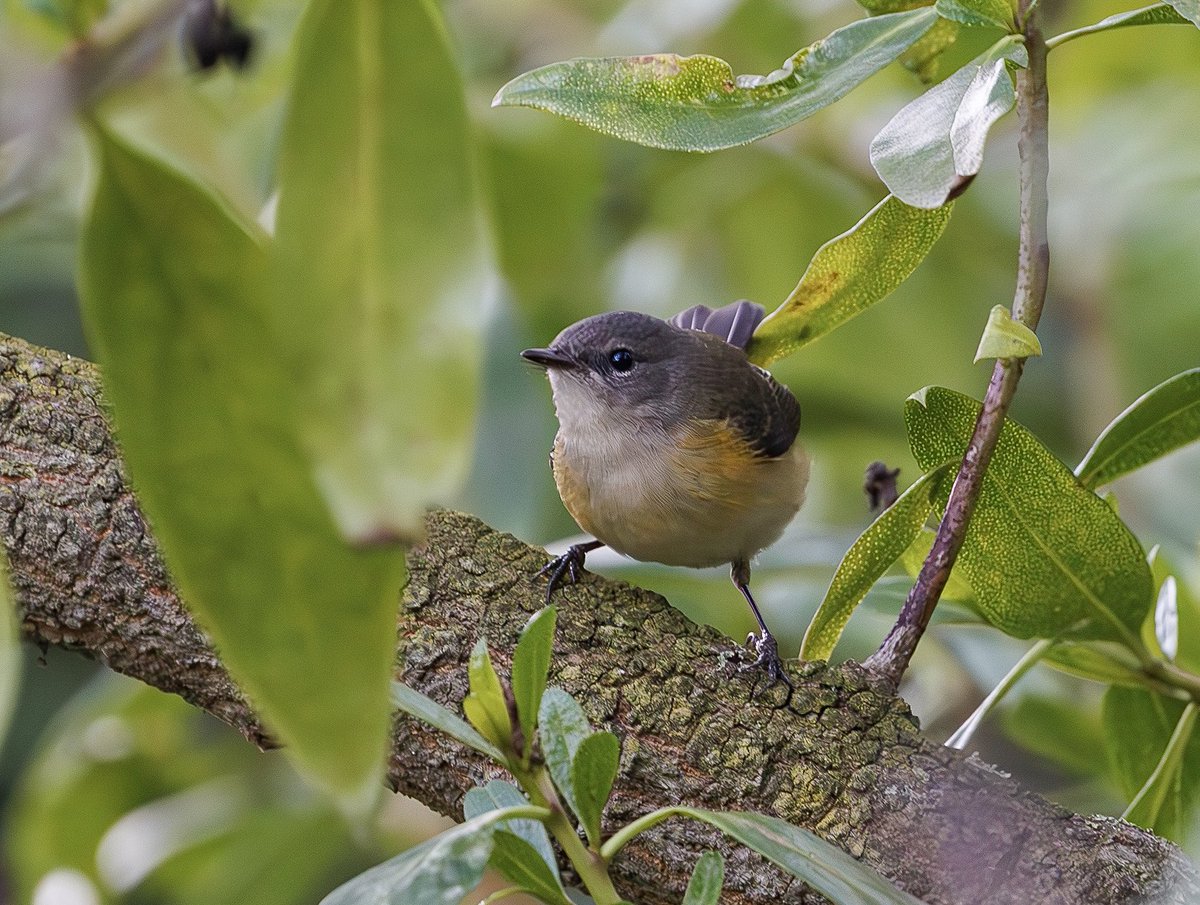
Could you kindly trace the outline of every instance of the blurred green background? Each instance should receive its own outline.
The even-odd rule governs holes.
[[[568,57],[672,50],[716,54],[742,72],[768,72],[798,49],[862,13],[853,3],[788,0],[455,0],[442,5],[467,78],[505,289],[489,331],[473,474],[459,498],[443,500],[533,543],[558,544],[578,532],[557,499],[545,459],[555,428],[547,382],[516,355],[585,315],[622,307],[667,316],[688,305],[750,298],[771,309],[786,297],[819,245],[853,225],[884,193],[867,160],[868,141],[921,86],[895,65],[825,112],[757,145],[704,157],[630,146],[531,110],[489,108],[495,89],[521,71]],[[1,755],[0,901],[62,905],[98,903],[308,902],[439,822],[410,803],[388,801],[371,828],[350,828],[271,755],[259,755],[221,725],[68,653],[29,649],[18,716]],[[1200,36],[1190,27],[1128,29],[1072,43],[1051,54],[1051,283],[1040,334],[1045,357],[1030,362],[1013,413],[1069,464],[1077,463],[1102,427],[1143,391],[1200,361]],[[840,556],[869,520],[861,487],[865,465],[879,458],[915,477],[900,415],[905,397],[932,382],[980,396],[991,368],[970,363],[990,307],[1012,299],[1017,211],[1014,118],[995,128],[985,164],[930,258],[892,298],[775,369],[804,407],[802,437],[815,462],[807,506],[781,542],[762,555],[754,576],[758,597],[785,650],[794,650]],[[253,215],[268,201],[297,3],[262,0],[233,4],[259,39],[250,70],[193,76],[180,55],[104,108],[114,124],[216,184],[238,208]],[[86,357],[73,286],[75,244],[90,168],[82,137],[68,131],[42,166],[40,190],[29,204],[0,218],[0,330]],[[1106,771],[1098,715],[1099,688],[1037,669],[974,741],[984,758],[1074,809],[1119,813],[1124,805]],[[942,625],[922,644],[903,690],[933,739],[947,736],[1026,647],[992,630]],[[1186,587],[1200,586],[1200,450],[1192,448],[1150,466],[1116,487],[1121,512],[1147,548],[1160,544]],[[652,568],[594,554],[595,570],[659,590],[688,615],[742,639],[753,622],[724,574]],[[45,24],[55,0],[3,0],[4,50],[50,59],[63,43]],[[907,585],[888,580],[853,619],[838,654],[863,657],[879,642]],[[1051,4],[1049,32],[1085,24],[1126,8],[1108,1]]]

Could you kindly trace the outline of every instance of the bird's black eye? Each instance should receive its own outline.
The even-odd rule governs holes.
[[[635,361],[633,354],[630,350],[623,348],[619,348],[612,351],[608,354],[608,360],[615,371],[622,373],[628,372],[634,367]]]

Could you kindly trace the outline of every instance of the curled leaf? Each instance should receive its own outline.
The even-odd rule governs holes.
[[[1027,53],[1015,36],[1006,36],[978,57],[904,107],[885,126],[870,144],[870,161],[885,184],[902,201],[921,208],[937,208],[951,198],[964,179],[977,173],[982,163],[984,142],[992,125],[1015,105],[1015,90],[1007,63],[1027,64]]]
[[[1008,309],[1001,305],[996,305],[990,311],[988,321],[981,339],[974,360],[975,364],[984,359],[1024,358],[1042,355],[1040,342],[1034,331],[1024,324],[1013,319]]]

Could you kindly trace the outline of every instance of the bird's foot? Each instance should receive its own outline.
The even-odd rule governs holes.
[[[546,604],[549,605],[554,592],[567,578],[571,584],[577,583],[581,574],[584,570],[586,555],[596,545],[586,544],[576,544],[569,547],[566,552],[554,558],[536,573],[535,580],[545,575],[550,575],[545,596]]]
[[[789,704],[795,688],[794,684],[788,675],[778,651],[778,645],[774,636],[765,630],[759,634],[751,633],[747,636],[746,646],[757,655],[756,659],[741,666],[741,671],[760,670],[766,675],[767,683],[762,689],[756,688],[752,696],[757,697],[764,691],[781,683],[786,686],[787,692],[782,703],[777,707],[785,707]]]

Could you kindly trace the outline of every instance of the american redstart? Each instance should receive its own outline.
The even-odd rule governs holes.
[[[522,357],[547,369],[560,426],[550,457],[558,492],[574,520],[597,540],[574,545],[539,572],[550,576],[547,599],[565,578],[575,581],[589,551],[604,545],[637,560],[699,568],[731,563],[731,579],[749,605],[761,631],[748,639],[771,682],[788,681],[776,645],[749,590],[750,559],[777,539],[802,505],[809,474],[808,458],[797,442],[801,409],[791,391],[748,360],[744,350],[765,311],[755,303],[740,301],[714,311],[704,306],[692,307],[669,320],[624,310],[589,317],[563,330],[548,348],[524,350]]]

